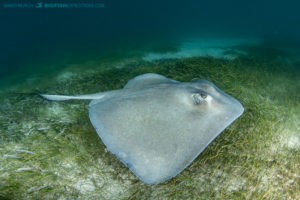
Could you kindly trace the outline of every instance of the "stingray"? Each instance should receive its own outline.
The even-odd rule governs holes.
[[[146,184],[160,183],[175,176],[185,169],[221,132],[243,113],[244,108],[236,99],[222,91],[209,81],[201,79],[190,82],[181,82],[167,78],[161,75],[152,73],[147,73],[136,77],[131,80],[121,89],[84,95],[77,95],[73,96],[41,94],[44,99],[59,101],[73,99],[91,99],[89,106],[89,114],[90,120],[96,131],[109,151],[115,155],[138,177]]]

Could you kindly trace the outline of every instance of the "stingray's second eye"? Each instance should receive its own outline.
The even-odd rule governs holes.
[[[205,100],[206,102],[207,94],[203,93],[194,93],[196,94],[192,94],[193,100],[195,105],[198,105],[204,102]]]

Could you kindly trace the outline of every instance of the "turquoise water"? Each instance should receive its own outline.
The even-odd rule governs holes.
[[[217,1],[191,1],[184,3],[180,1],[127,1],[109,0],[104,3],[105,7],[97,9],[9,9],[1,8],[1,63],[0,76],[4,77],[14,73],[18,69],[27,67],[37,62],[43,62],[47,64],[59,62],[63,59],[93,54],[99,55],[104,52],[121,48],[125,45],[133,49],[137,46],[144,46],[148,43],[159,43],[176,39],[200,37],[255,37],[273,41],[296,45],[299,44],[299,37],[300,31],[298,27],[299,21],[298,6],[297,1],[290,1],[286,3],[265,0],[241,2],[233,0],[227,2]],[[3,5],[8,1],[4,1]]]

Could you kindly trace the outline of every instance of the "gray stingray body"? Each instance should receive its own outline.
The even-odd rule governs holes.
[[[41,94],[45,98],[51,100],[86,99],[91,99],[89,114],[91,122],[107,148],[114,154],[140,178],[144,182],[150,184],[161,182],[175,176],[188,166],[207,146],[210,142],[224,130],[229,125],[242,114],[244,110],[242,105],[234,98],[219,89],[209,81],[203,80],[199,80],[191,82],[179,82],[154,73],[151,73],[138,76],[128,82],[123,89],[104,92],[89,95],[67,96]]]

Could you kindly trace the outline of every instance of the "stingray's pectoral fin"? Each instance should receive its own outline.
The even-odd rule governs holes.
[[[80,95],[69,96],[67,95],[58,95],[44,94],[40,94],[38,95],[44,99],[51,101],[62,101],[74,99],[80,100],[84,100],[100,99],[104,97],[105,95],[105,93],[98,93],[94,94]]]

